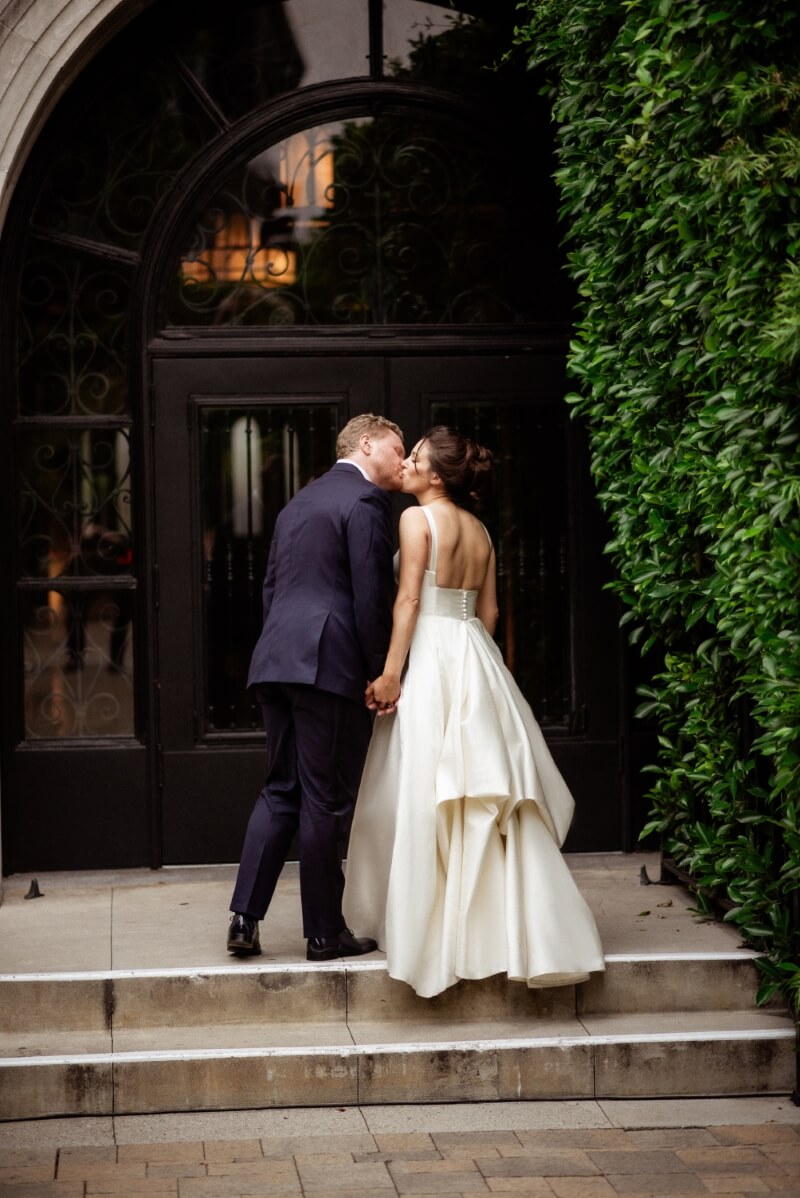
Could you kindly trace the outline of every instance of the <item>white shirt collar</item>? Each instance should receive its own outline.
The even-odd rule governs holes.
[[[343,459],[337,459],[336,464],[344,464],[352,466],[359,470],[360,472],[367,481],[371,481],[363,467],[352,459],[345,458]]]

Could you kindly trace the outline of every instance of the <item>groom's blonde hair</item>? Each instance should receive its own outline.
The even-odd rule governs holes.
[[[366,433],[378,438],[394,432],[403,442],[403,433],[397,424],[380,415],[369,413],[365,413],[352,418],[342,429],[337,437],[336,450],[337,459],[351,456],[359,447],[359,442],[362,435]]]

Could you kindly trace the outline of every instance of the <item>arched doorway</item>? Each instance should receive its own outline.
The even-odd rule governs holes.
[[[5,676],[16,727],[6,735],[3,788],[7,870],[234,860],[261,770],[261,737],[243,691],[244,671],[258,623],[261,578],[274,511],[302,482],[330,463],[335,428],[357,410],[384,410],[414,438],[433,420],[453,420],[494,446],[501,457],[500,488],[490,520],[499,548],[504,619],[500,640],[575,790],[603,794],[576,822],[572,848],[618,848],[624,832],[619,783],[620,693],[613,611],[601,591],[601,542],[578,431],[565,419],[563,365],[569,310],[558,253],[545,122],[528,81],[484,69],[508,42],[507,16],[482,16],[483,6],[293,0],[243,5],[236,27],[209,4],[194,8],[190,27],[159,3],[128,28],[81,79],[52,121],[20,187],[6,255],[8,277],[19,279],[18,357],[6,374],[17,400],[9,417],[15,439],[16,569],[10,624],[21,631]]]

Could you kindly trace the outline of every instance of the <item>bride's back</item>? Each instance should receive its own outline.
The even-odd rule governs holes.
[[[443,588],[480,591],[485,579],[491,553],[491,546],[485,528],[476,517],[454,504],[434,502],[427,507],[436,524],[438,543],[438,553],[436,575],[436,585]]]

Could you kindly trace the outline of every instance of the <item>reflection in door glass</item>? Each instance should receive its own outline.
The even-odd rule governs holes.
[[[413,74],[418,77],[430,76],[432,82],[441,84],[452,71],[454,53],[458,55],[458,64],[463,71],[471,70],[476,76],[491,63],[490,32],[487,23],[472,16],[458,12],[456,7],[445,4],[429,3],[422,0],[384,0],[383,15],[384,70],[389,77]],[[450,45],[469,25],[480,35],[473,40],[482,50],[473,58],[466,56],[464,46]],[[451,62],[451,71],[447,71],[447,62]]]
[[[238,0],[233,9],[210,0],[192,4],[192,20],[184,20],[175,49],[200,86],[206,90],[227,116],[236,118],[290,90],[326,80],[369,75],[369,37],[367,0],[274,0]]]
[[[129,737],[134,734],[132,625],[135,588],[32,591],[21,595],[24,630],[25,702],[25,733],[27,740],[108,737]]]
[[[203,540],[202,546],[205,662],[205,733],[260,730],[261,714],[245,690],[250,657],[262,626],[262,586],[276,515],[298,490],[333,465],[340,412],[336,403],[299,405],[257,403],[227,407],[203,406],[200,417],[200,475]]]
[[[133,526],[132,522],[130,429],[126,427],[88,428],[84,426],[56,428],[37,425],[19,430],[16,445],[16,458],[20,479],[17,536],[21,577],[30,579],[118,577],[132,575]]]
[[[134,658],[133,621],[136,587],[132,521],[130,428],[106,424],[99,427],[69,424],[62,427],[24,426],[17,431],[16,452],[20,480],[17,534],[18,584],[24,631],[23,647],[25,735],[26,739],[119,737],[134,736],[133,677]]]
[[[570,652],[568,568],[568,490],[566,437],[561,406],[466,402],[431,405],[431,424],[450,424],[491,449],[496,454],[496,487],[480,515],[489,529],[497,552],[499,616],[496,638],[509,668],[543,726],[565,725],[572,707]]]

